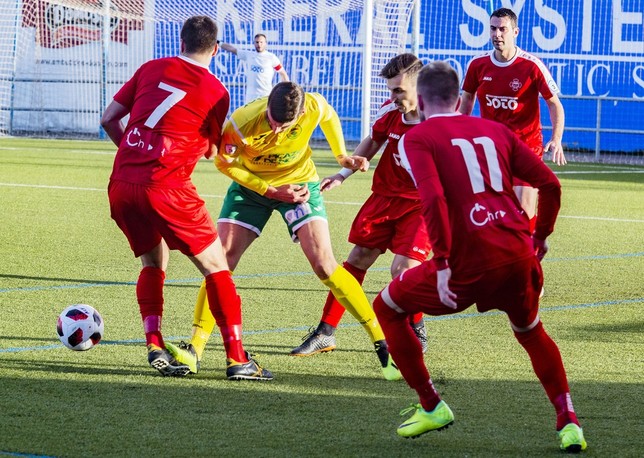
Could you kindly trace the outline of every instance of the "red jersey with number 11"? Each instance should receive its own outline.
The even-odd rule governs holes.
[[[210,144],[219,145],[222,128],[229,107],[229,95],[227,90],[208,68],[189,58],[180,56],[152,60],[142,65],[114,97],[115,101],[128,108],[131,115],[117,153],[111,179],[139,184],[175,188],[186,186],[190,183],[190,177],[199,159],[210,152]]]
[[[534,255],[528,219],[516,197],[512,185],[513,177],[517,177],[539,189],[539,204],[536,237],[544,239],[552,232],[560,204],[560,184],[554,173],[522,142],[507,128],[499,123],[475,117],[449,113],[431,117],[408,132],[399,143],[401,158],[408,167],[418,188],[435,260],[439,269],[446,259],[454,273],[478,273]]]

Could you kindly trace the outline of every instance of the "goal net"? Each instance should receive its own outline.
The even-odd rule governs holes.
[[[266,34],[269,50],[277,55],[291,79],[308,91],[321,92],[338,112],[348,141],[359,141],[371,120],[364,117],[365,112],[372,118],[380,105],[389,95],[384,81],[377,73],[391,57],[405,50],[414,0],[277,0],[4,0],[0,7],[0,134],[44,136],[97,137],[100,133],[99,116],[114,94],[142,63],[151,59],[179,54],[179,33],[184,20],[193,15],[209,15],[220,27],[220,40],[242,49],[252,50],[254,34]],[[246,88],[243,64],[236,55],[222,50],[213,59],[212,70],[230,90],[232,110],[242,105]],[[370,67],[370,98],[364,102],[363,70]],[[372,52],[364,56],[365,43],[370,45]],[[373,33],[366,39],[365,29]],[[363,103],[368,103],[368,111],[364,111]],[[371,65],[365,65],[365,57],[370,60]],[[367,18],[364,10],[372,12]]]

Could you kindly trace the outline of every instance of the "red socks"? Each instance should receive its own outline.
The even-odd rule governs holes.
[[[427,411],[433,411],[441,399],[431,383],[430,375],[424,362],[421,345],[409,324],[409,315],[396,312],[386,305],[379,294],[373,304],[374,310],[386,337],[389,352],[409,386],[417,392],[422,406]]]
[[[336,329],[345,311],[345,309],[336,299],[332,292],[329,292],[324,308],[321,322],[328,324]],[[343,266],[350,274],[354,276],[360,285],[363,284],[367,271],[360,269],[345,261]]]
[[[136,294],[143,323],[146,340],[146,345],[152,344],[161,348],[165,347],[161,331],[161,323],[163,312],[164,299],[163,296],[163,289],[165,277],[165,273],[162,269],[153,267],[145,267],[141,270],[136,287]]]
[[[238,294],[230,272],[228,271],[221,271],[209,275],[205,278],[206,282],[206,290],[210,309],[214,317],[222,335],[224,347],[228,358],[238,362],[248,362],[242,343],[242,329],[241,300]]]
[[[546,332],[540,321],[536,327],[527,332],[515,332],[515,337],[527,352],[531,360],[534,371],[545,390],[548,397],[555,408],[557,415],[557,431],[569,423],[579,424],[571,402],[565,369],[558,347]]]

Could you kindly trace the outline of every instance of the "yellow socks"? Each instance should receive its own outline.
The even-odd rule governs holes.
[[[342,266],[338,267],[329,278],[320,281],[331,290],[335,297],[359,322],[370,336],[372,343],[385,339],[384,334],[378,322],[374,312],[362,288],[356,279]]]
[[[206,292],[205,279],[201,284],[195,305],[191,340],[190,342],[194,347],[196,351],[198,359],[201,361],[203,352],[216,323],[215,319],[210,310]]]

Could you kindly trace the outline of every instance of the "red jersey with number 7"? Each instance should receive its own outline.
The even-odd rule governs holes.
[[[497,121],[506,125],[534,150],[542,150],[543,144],[542,128],[540,118],[539,93],[546,101],[560,90],[542,60],[518,48],[514,58],[507,62],[501,62],[495,59],[493,50],[472,60],[467,70],[463,85],[463,90],[476,95],[480,106],[481,117]]]
[[[210,153],[210,145],[219,145],[222,128],[229,107],[230,99],[228,91],[206,66],[183,56],[151,60],[143,64],[115,95],[114,100],[129,109],[130,115],[125,132],[116,156],[111,179],[138,184],[171,188],[179,188],[188,185],[194,168],[201,157]]]
[[[453,272],[474,274],[535,255],[527,217],[516,197],[512,185],[513,177],[517,177],[539,189],[538,221],[535,236],[543,240],[552,233],[560,204],[560,184],[553,172],[521,141],[506,127],[499,123],[475,117],[449,113],[431,117],[405,134],[399,144],[401,159],[409,169],[419,191],[425,220],[436,263],[440,269],[446,259]]]

